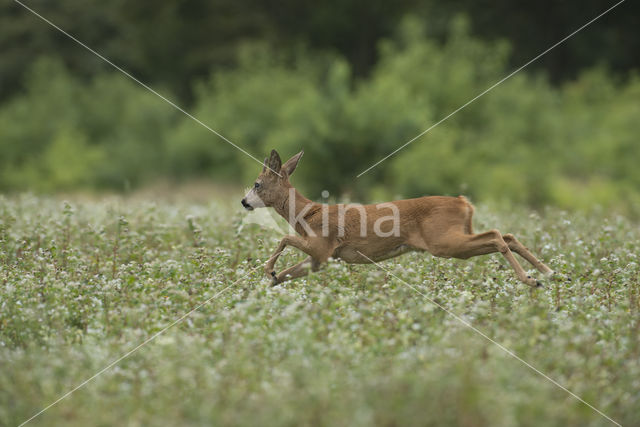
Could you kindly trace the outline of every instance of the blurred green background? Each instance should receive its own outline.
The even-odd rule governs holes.
[[[304,148],[305,157],[293,180],[310,198],[319,199],[321,190],[363,201],[431,194],[467,194],[472,200],[517,203],[536,207],[555,205],[570,209],[605,208],[636,216],[640,213],[640,77],[640,38],[636,24],[640,3],[628,1],[362,177],[356,175],[606,9],[614,2],[568,0],[531,2],[452,0],[352,1],[163,0],[151,3],[31,0],[24,2],[260,159],[275,147],[285,158]],[[249,184],[260,168],[255,162],[13,2],[3,2],[0,13],[0,192],[130,191],[162,180],[177,183],[204,179],[222,185]]]

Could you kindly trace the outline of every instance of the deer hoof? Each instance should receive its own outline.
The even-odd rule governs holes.
[[[541,287],[542,285],[543,284],[536,279],[530,276],[526,276],[526,279],[523,280],[524,283],[533,288]]]
[[[264,273],[268,276],[270,277],[271,276],[274,274],[274,266],[272,265],[265,265],[263,268]]]

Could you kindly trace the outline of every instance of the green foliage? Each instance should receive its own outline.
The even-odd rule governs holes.
[[[372,72],[379,57],[376,44],[392,35],[403,15],[418,16],[434,39],[443,40],[448,32],[448,22],[461,12],[469,16],[472,34],[485,40],[509,39],[516,48],[509,61],[512,68],[521,65],[604,11],[614,2],[568,0],[554,3],[552,8],[547,2],[520,2],[494,0],[490,7],[476,0],[369,0],[364,8],[361,0],[324,0],[311,4],[294,0],[280,0],[277,8],[270,2],[251,0],[207,0],[136,2],[117,0],[97,4],[80,0],[30,0],[28,6],[80,40],[153,86],[167,87],[184,102],[192,100],[191,85],[208,74],[210,70],[233,67],[236,63],[236,50],[246,41],[268,41],[277,45],[280,50],[289,52],[302,45],[313,49],[314,53],[330,51],[344,57],[356,76],[365,76]],[[22,75],[42,53],[59,53],[75,76],[85,78],[110,68],[107,64],[89,54],[14,2],[1,2],[0,7],[0,50],[3,54],[0,64],[0,103],[20,91]],[[530,64],[530,69],[545,70],[556,83],[573,79],[581,69],[603,63],[619,76],[640,66],[640,40],[637,36],[636,16],[640,15],[640,2],[625,2],[540,61]]]
[[[349,64],[343,57],[301,49],[291,56],[267,43],[247,43],[239,52],[235,69],[217,71],[195,86],[194,116],[260,160],[274,147],[287,157],[304,148],[306,155],[293,180],[312,198],[318,198],[322,190],[360,200],[431,194],[467,194],[475,200],[506,201],[540,207],[551,203],[567,208],[590,209],[597,205],[633,214],[640,214],[639,126],[640,80],[632,76],[626,84],[615,82],[604,68],[595,68],[557,89],[542,76],[521,72],[484,95],[362,177],[355,176],[508,75],[509,48],[505,42],[484,43],[470,36],[466,18],[453,20],[444,44],[427,38],[422,22],[408,17],[399,28],[396,36],[379,44],[379,61],[368,78],[354,78]],[[27,75],[26,92],[0,107],[0,188],[7,190],[52,190],[82,188],[128,189],[162,176],[178,179],[200,177],[236,183],[252,181],[260,166],[226,142],[117,73],[102,74],[87,82],[73,78],[57,60],[43,60]]]
[[[27,196],[0,199],[0,425],[18,425],[180,317],[199,306],[193,313],[34,419],[31,425],[115,425],[124,423],[146,425],[348,425],[597,426],[609,423],[600,415],[508,355],[429,302],[433,299],[623,425],[638,425],[640,352],[637,330],[640,323],[640,227],[621,217],[573,214],[550,208],[541,216],[522,209],[507,211],[477,205],[476,229],[497,228],[515,234],[559,274],[535,291],[520,283],[499,254],[455,262],[415,252],[382,264],[424,294],[426,298],[372,265],[349,265],[334,261],[309,277],[272,288],[261,267],[281,238],[280,232],[243,222],[248,213],[237,211],[237,200],[217,200],[206,205],[134,199],[63,203],[47,198]],[[276,266],[279,271],[304,255],[287,249]]]
[[[7,190],[66,190],[82,188],[112,188],[121,189],[142,183],[151,176],[156,177],[165,167],[161,140],[175,122],[177,112],[140,87],[116,74],[99,75],[88,84],[72,78],[58,60],[43,58],[27,76],[28,91],[0,108],[0,188]]]

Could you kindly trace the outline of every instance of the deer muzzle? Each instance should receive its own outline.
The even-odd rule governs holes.
[[[252,211],[254,209],[251,205],[247,203],[246,198],[243,198],[241,201],[242,206],[247,210]]]

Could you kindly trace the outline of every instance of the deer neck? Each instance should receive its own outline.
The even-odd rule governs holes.
[[[320,204],[313,202],[302,195],[298,190],[293,187],[289,187],[287,192],[280,202],[273,206],[277,213],[281,216],[301,235],[305,235],[306,233],[300,222],[302,220],[306,221],[306,219],[317,212],[320,208]]]

